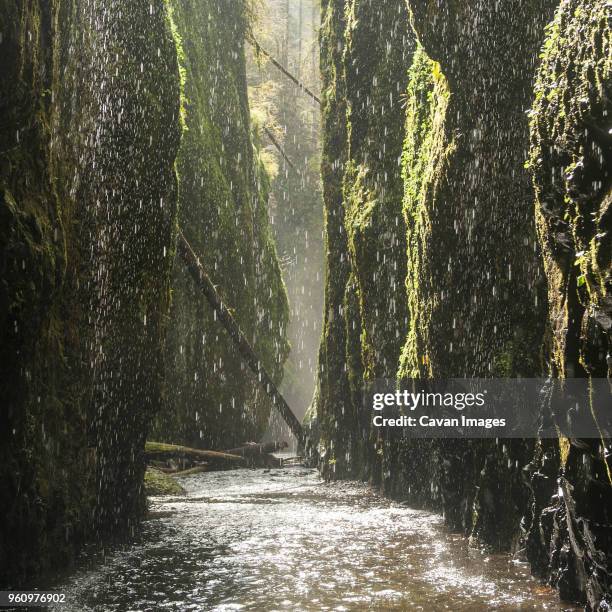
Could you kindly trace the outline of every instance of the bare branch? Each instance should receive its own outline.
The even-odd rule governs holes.
[[[273,65],[298,86],[301,90],[312,98],[320,105],[322,104],[320,98],[298,79],[292,74],[268,52],[263,48],[261,46],[251,34],[247,39],[247,40],[255,49],[257,53],[261,53],[270,60]]]

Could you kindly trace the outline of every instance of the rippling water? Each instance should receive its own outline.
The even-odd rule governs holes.
[[[463,538],[447,533],[438,516],[407,508],[377,496],[364,485],[353,483],[324,484],[313,470],[294,468],[283,470],[245,470],[202,474],[182,479],[188,495],[182,498],[154,499],[153,518],[147,523],[142,543],[107,556],[104,562],[78,572],[62,588],[74,605],[60,610],[139,610],[263,610],[515,610],[563,610],[554,593],[529,577],[528,568],[503,556],[490,556],[468,548]]]

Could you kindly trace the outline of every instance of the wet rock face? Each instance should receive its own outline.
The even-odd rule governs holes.
[[[92,388],[88,409],[89,437],[96,450],[94,522],[100,531],[118,536],[131,534],[144,509],[142,449],[151,417],[159,410],[163,383],[163,348],[169,303],[173,234],[176,221],[177,190],[174,162],[180,138],[178,68],[175,43],[165,2],[138,2],[127,7],[117,1],[92,0],[76,5],[65,58],[59,60],[56,68],[69,76],[70,90],[58,82],[58,98],[75,112],[60,127],[67,147],[77,151],[72,185],[63,179],[62,188],[69,184],[75,195],[76,220],[80,233],[78,246],[83,257],[83,318],[80,324],[89,334],[84,354],[90,361]],[[71,53],[80,42],[83,51],[74,57]],[[78,121],[80,133],[68,123]],[[82,95],[74,99],[75,90]]]
[[[3,124],[0,129],[0,183],[2,196],[0,238],[0,368],[3,402],[0,418],[0,572],[2,581],[17,581],[51,564],[66,563],[79,542],[95,533],[131,534],[144,507],[142,449],[151,419],[161,406],[164,386],[173,391],[177,377],[164,377],[164,350],[172,284],[177,288],[173,314],[179,326],[202,317],[201,327],[209,332],[206,352],[222,347],[214,356],[221,371],[205,391],[212,395],[230,377],[236,380],[230,417],[251,403],[254,423],[233,426],[242,442],[246,432],[261,431],[268,411],[240,368],[227,372],[221,364],[234,358],[213,319],[176,268],[171,280],[178,198],[175,164],[180,140],[182,89],[189,87],[192,102],[185,119],[194,130],[177,160],[184,208],[180,218],[217,282],[227,279],[224,295],[270,368],[279,377],[287,347],[284,338],[286,299],[267,225],[264,178],[253,155],[240,42],[244,27],[240,6],[220,24],[221,7],[211,4],[207,30],[188,29],[189,16],[161,1],[125,3],[111,0],[59,1],[49,2],[5,2],[0,10],[2,66],[1,75]],[[185,57],[180,34],[194,59],[218,68],[195,83],[180,73],[177,55]],[[190,330],[193,352],[181,373],[206,375],[218,368],[212,357],[201,365],[193,354],[202,352],[202,334]],[[222,28],[233,41],[226,46],[212,44]],[[191,299],[197,310],[181,318],[181,307]],[[179,352],[173,327],[169,356]],[[217,162],[226,151],[223,169]],[[211,418],[203,408],[200,419]]]
[[[335,0],[322,1],[321,53],[320,57],[322,85],[322,174],[324,209],[326,262],[323,330],[318,360],[318,387],[315,398],[318,432],[325,462],[321,469],[331,475],[337,472],[342,475],[347,467],[336,469],[337,457],[345,457],[345,446],[351,446],[351,435],[340,437],[339,430],[344,427],[351,431],[356,421],[345,362],[346,330],[346,320],[343,315],[343,300],[349,276],[348,250],[344,219],[345,214],[342,196],[342,179],[347,156],[346,145],[346,100],[342,64],[344,45],[345,16],[343,3]],[[350,351],[356,361],[360,362],[360,351]]]
[[[212,418],[220,406],[207,401],[200,386],[187,419],[179,410],[165,415],[168,432],[198,431],[205,420],[234,432],[238,442],[262,430],[269,409],[246,376],[207,306],[174,262],[176,221],[182,224],[250,339],[278,379],[288,348],[283,336],[288,312],[280,271],[268,229],[265,179],[252,149],[241,42],[244,33],[244,6],[236,2],[234,13],[214,3],[191,13],[185,3],[115,1],[4,2],[0,8],[0,582],[13,584],[50,566],[67,563],[84,538],[132,534],[144,509],[144,443],[152,418],[186,379],[204,379],[207,399],[227,388],[225,419]],[[244,423],[237,418],[246,403],[252,412]],[[190,129],[179,153],[184,126]],[[173,322],[165,349],[169,316]]]
[[[432,111],[431,127],[437,131],[435,142],[437,149],[427,151],[428,165],[406,168],[407,182],[419,181],[419,190],[408,189],[405,210],[416,221],[408,226],[409,257],[408,294],[412,322],[404,353],[403,374],[451,376],[530,375],[541,369],[537,357],[542,335],[543,279],[533,217],[533,190],[528,172],[523,168],[528,149],[528,119],[526,115],[531,99],[535,66],[545,25],[553,13],[553,3],[482,2],[462,3],[409,3],[412,20],[426,55],[440,63],[432,80],[446,83],[438,86],[440,102]],[[528,321],[524,321],[525,309],[516,304],[528,305]],[[430,333],[443,328],[447,333]]]
[[[130,533],[143,509],[141,451],[149,420],[159,404],[162,383],[161,354],[168,303],[173,225],[176,219],[176,183],[173,165],[180,137],[178,68],[175,47],[164,2],[129,3],[93,0],[77,3],[59,0],[52,2],[5,2],[0,10],[2,66],[0,77],[4,120],[0,132],[1,227],[0,232],[0,376],[3,400],[0,429],[0,581],[14,583],[50,565],[64,564],[86,534]]]
[[[612,17],[609,3],[604,1],[577,2],[569,1],[561,4],[548,31],[538,75],[531,117],[531,163],[536,191],[536,213],[548,284],[551,369],[555,376],[604,377],[611,375],[612,291],[612,224],[610,178],[612,158],[611,47]],[[530,555],[535,569],[556,584],[564,596],[585,601],[593,609],[606,609],[610,605],[610,572],[612,485],[607,447],[609,440],[563,443],[560,449],[549,449],[547,459],[562,470],[559,483],[550,479],[547,489],[533,484],[534,519],[529,534],[532,544]],[[531,483],[541,482],[545,464],[542,458]]]
[[[405,4],[392,0],[380,2],[356,0],[351,2],[327,2],[323,8],[323,19],[321,64],[325,94],[323,114],[324,128],[323,182],[327,237],[326,297],[324,331],[319,359],[318,419],[324,453],[321,470],[330,477],[350,474],[380,478],[379,456],[367,414],[362,405],[361,391],[364,380],[395,375],[400,348],[405,332],[405,230],[401,209],[402,196],[401,163],[403,111],[401,98],[407,83],[406,67],[414,47],[414,35],[410,32]]]
[[[606,2],[566,2],[560,9],[549,29],[536,89],[536,97],[532,112],[532,141],[531,160],[537,195],[538,228],[543,245],[551,308],[550,319],[553,332],[552,356],[555,369],[560,375],[605,377],[611,371],[608,359],[612,329],[612,259],[610,169],[612,154],[610,83],[610,10]]]
[[[245,69],[244,33],[247,25],[242,1],[226,4],[210,1],[195,3],[171,2],[173,23],[179,40],[184,92],[184,115],[185,129],[176,164],[179,182],[179,224],[218,290],[277,384],[282,380],[283,365],[289,349],[285,334],[288,320],[288,302],[270,231],[267,212],[268,180],[260,165],[251,133]],[[167,391],[152,434],[158,440],[208,448],[231,448],[259,438],[265,430],[271,408],[268,398],[235,349],[227,333],[181,263],[177,261],[173,271],[170,327],[165,355]]]
[[[455,94],[462,90],[466,93],[508,96],[515,86],[529,87],[534,73],[521,70],[526,61],[534,68],[537,56],[532,49],[542,41],[542,28],[552,17],[552,12],[558,3],[554,0],[501,0],[497,2],[474,0],[467,2],[460,0],[427,0],[420,2],[408,0],[411,22],[421,43],[431,58],[439,63]],[[465,78],[471,68],[470,79]]]
[[[367,292],[366,284],[393,296],[392,276],[374,265],[371,236],[381,240],[387,227],[376,215],[383,188],[372,176],[379,176],[380,142],[375,136],[401,120],[391,113],[390,124],[377,123],[375,93],[393,94],[372,60],[378,22],[368,21],[368,2],[327,2],[323,8],[322,64],[326,88],[324,115],[327,141],[323,169],[328,235],[328,266],[326,324],[321,351],[318,402],[325,473],[369,475],[389,492],[443,511],[449,525],[496,549],[523,548],[537,573],[552,580],[564,597],[587,601],[594,609],[607,597],[610,538],[610,472],[604,443],[587,444],[515,441],[507,443],[375,440],[361,412],[357,390],[370,377],[392,375],[395,350],[387,320],[406,336],[399,361],[399,377],[540,376],[550,371],[561,376],[609,376],[611,315],[610,170],[610,10],[608,2],[562,2],[550,27],[558,3],[551,0],[484,2],[407,1],[419,45],[409,63],[402,170],[404,223],[406,230],[406,296],[407,322]],[[379,22],[394,23],[389,3],[381,8]],[[396,194],[394,177],[381,182]],[[388,66],[381,70],[388,80],[395,72]],[[394,196],[383,207],[394,211]],[[378,80],[379,90],[366,86]]]
[[[528,119],[536,62],[546,23],[553,15],[552,3],[490,3],[408,3],[412,22],[422,47],[414,58],[408,95],[408,120],[404,171],[406,190],[404,205],[408,238],[408,333],[399,369],[402,377],[536,376],[544,370],[539,358],[544,331],[544,281],[533,217],[533,188],[524,165],[529,146]],[[415,502],[442,509],[449,525],[498,550],[516,546],[519,522],[529,494],[522,482],[521,468],[530,460],[532,444],[519,442],[501,443],[451,441],[404,443],[405,468],[401,472],[402,487]]]
[[[329,3],[324,7],[323,54],[322,65],[327,91],[324,110],[326,149],[323,166],[328,242],[326,326],[320,356],[319,418],[325,450],[323,472],[369,475],[388,491],[444,510],[451,524],[499,547],[507,547],[516,532],[520,511],[515,490],[520,489],[520,471],[509,476],[509,487],[483,487],[482,501],[475,500],[480,472],[493,484],[498,465],[524,465],[530,452],[523,446],[493,450],[490,460],[486,444],[413,447],[392,439],[380,440],[370,431],[369,415],[363,413],[359,393],[365,379],[395,376],[399,364],[401,377],[446,376],[534,375],[542,367],[538,359],[543,332],[544,284],[533,219],[533,189],[524,164],[529,144],[527,116],[535,64],[546,18],[539,3],[531,7],[534,24],[514,16],[510,5],[450,5],[427,12],[422,2],[409,7],[422,47],[414,54],[414,38],[401,3],[391,2],[373,7],[370,2]],[[500,537],[494,509],[484,499],[506,500],[514,510]],[[389,48],[379,31],[380,26],[398,41]],[[524,39],[524,48],[508,51],[512,37]],[[413,478],[419,461],[430,478]],[[397,279],[407,275],[407,295]],[[399,87],[401,104],[394,103]]]

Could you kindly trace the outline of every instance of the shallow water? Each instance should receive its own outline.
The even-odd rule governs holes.
[[[188,494],[185,498],[154,499],[153,518],[147,521],[142,543],[106,556],[105,561],[76,572],[64,585],[54,587],[65,592],[71,604],[58,610],[139,610],[379,610],[563,610],[554,592],[529,577],[528,567],[503,556],[491,556],[468,548],[463,538],[446,532],[439,516],[401,506],[376,495],[364,485],[355,483],[323,483],[314,470],[294,468],[279,470],[248,470],[206,473],[182,479]]]

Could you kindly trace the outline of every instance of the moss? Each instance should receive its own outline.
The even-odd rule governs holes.
[[[267,206],[268,182],[256,149],[256,137],[251,130],[245,73],[244,34],[247,25],[242,1],[222,10],[215,2],[198,3],[170,0],[175,40],[180,41],[179,57],[182,67],[184,120],[185,128],[177,162],[179,185],[179,226],[197,253],[220,293],[277,383],[281,381],[284,362],[289,350],[285,335],[288,318],[287,299],[269,226]],[[163,406],[154,426],[154,437],[171,442],[211,448],[231,447],[259,437],[265,429],[271,407],[269,400],[249,371],[207,302],[179,262],[173,272],[171,324],[166,353],[167,392]]]
[[[592,0],[588,2],[567,1],[562,3],[547,30],[547,38],[542,50],[531,116],[531,148],[528,166],[532,170],[536,195],[536,214],[548,286],[549,316],[548,351],[551,356],[551,375],[562,377],[606,377],[612,374],[607,358],[612,351],[612,193],[610,185],[610,129],[612,112],[610,81],[612,69],[610,8],[608,2]],[[584,601],[594,610],[611,605],[612,568],[606,556],[612,544],[608,531],[597,526],[611,523],[612,486],[610,480],[610,459],[604,455],[605,441],[592,440],[579,447],[570,440],[562,439],[555,450],[559,467],[571,486],[548,514],[554,521],[552,543],[536,540],[531,550],[531,559],[538,572],[559,587],[563,597]],[[547,515],[543,509],[535,515],[532,531]],[[596,570],[584,558],[601,559]]]
[[[402,174],[404,182],[404,196],[403,209],[407,231],[407,265],[406,288],[408,298],[407,307],[410,320],[407,331],[407,337],[402,350],[398,378],[416,378],[433,376],[432,365],[426,337],[432,310],[421,300],[421,291],[428,279],[422,277],[424,249],[430,232],[432,220],[427,205],[427,198],[431,196],[444,173],[447,161],[456,147],[454,140],[446,142],[445,119],[449,96],[448,86],[437,63],[433,62],[419,44],[414,54],[406,96],[406,134],[402,162]]]
[[[350,417],[353,413],[344,354],[346,343],[346,328],[342,308],[349,271],[342,199],[342,178],[346,154],[346,104],[342,71],[343,36],[345,21],[342,3],[332,0],[322,2],[322,25],[320,30],[323,115],[322,172],[323,189],[326,261],[324,317],[318,363],[317,419],[320,438],[319,447],[322,459],[334,455],[340,457],[340,469],[332,470],[325,462],[321,467],[324,475],[331,477],[345,470],[345,446],[343,440],[336,440],[337,432],[351,427]]]
[[[185,495],[186,491],[176,479],[160,470],[153,468],[147,468],[144,478],[144,485],[145,491],[148,496],[170,496]]]
[[[176,200],[173,165],[180,134],[177,114],[179,98],[176,52],[162,2],[132,7],[94,26],[79,3],[58,0],[51,2],[5,2],[0,10],[1,49],[10,61],[2,66],[0,77],[5,122],[0,128],[0,342],[3,409],[0,415],[0,506],[4,519],[0,531],[0,582],[15,585],[46,568],[68,563],[83,540],[113,532],[124,535],[134,530],[145,506],[141,489],[144,465],[139,459],[147,423],[158,404],[161,384],[160,355],[164,332],[163,317],[167,314],[170,259],[162,256],[163,247],[170,247]],[[132,35],[146,26],[147,40]],[[91,9],[101,10],[103,2],[94,2]]]
[[[406,248],[402,209],[403,184],[399,172],[404,133],[396,127],[402,124],[404,115],[401,98],[407,83],[407,67],[414,44],[414,38],[408,27],[407,11],[395,2],[384,2],[376,6],[367,2],[353,2],[346,5],[347,21],[344,67],[347,84],[347,142],[350,162],[345,169],[343,186],[350,262],[357,284],[357,295],[360,308],[362,354],[365,380],[394,376],[399,353],[406,331],[404,278],[406,267]]]
[[[399,370],[399,378],[434,377],[536,376],[542,369],[540,346],[543,338],[544,283],[536,243],[535,224],[530,222],[533,195],[523,157],[528,141],[528,124],[523,110],[531,97],[531,81],[547,14],[551,14],[552,3],[534,1],[525,6],[509,0],[498,4],[496,11],[488,12],[484,4],[409,2],[412,21],[421,45],[414,57],[407,97],[407,127],[403,171],[405,186],[404,213],[407,226],[407,284],[409,324]],[[509,548],[516,539],[520,517],[528,495],[518,470],[510,466],[529,462],[530,444],[517,443],[508,446],[515,463],[508,464],[501,449],[488,441],[451,441],[405,443],[403,451],[422,471],[406,466],[402,478],[417,502],[434,507],[440,505],[448,524],[497,549]],[[430,493],[413,477],[416,472],[421,480],[433,482]],[[445,458],[441,469],[432,466],[436,456]],[[510,41],[521,40],[520,50]],[[531,304],[526,315],[523,304]]]
[[[362,403],[363,384],[378,377],[394,377],[406,323],[404,281],[406,261],[405,232],[401,211],[402,183],[399,170],[403,133],[396,126],[402,123],[403,112],[400,98],[407,81],[406,66],[414,40],[409,30],[407,13],[401,4],[389,0],[377,4],[356,0],[347,3],[330,1],[324,6],[322,36],[322,71],[324,79],[324,144],[322,169],[326,220],[327,263],[325,321],[321,346],[318,402],[320,430],[324,446],[334,447],[334,476],[351,475],[380,479],[380,461],[368,414]]]
[[[610,344],[609,336],[611,308],[609,303],[612,283],[612,244],[610,234],[609,133],[608,84],[611,70],[609,10],[606,4],[594,2],[587,7],[579,6],[574,2],[560,10],[548,29],[548,36],[541,55],[542,61],[532,113],[532,145],[529,165],[534,174],[537,197],[538,228],[543,245],[551,308],[550,319],[554,321],[552,354],[556,371],[563,375],[572,376],[584,372],[597,376],[609,375],[605,355]],[[592,351],[592,344],[599,345],[598,351]]]

